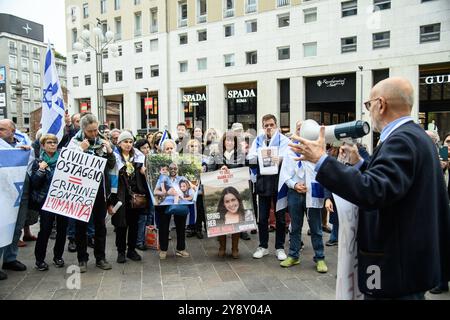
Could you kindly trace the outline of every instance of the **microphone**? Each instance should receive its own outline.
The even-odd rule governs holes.
[[[370,127],[369,123],[365,121],[358,120],[356,121],[348,122],[329,126],[325,126],[325,139],[326,143],[332,143],[336,141],[342,141],[351,142],[356,139],[363,137],[370,133]],[[317,140],[319,136],[320,130],[320,126],[315,120],[309,119],[303,122],[301,126],[300,133],[300,137],[310,140]]]

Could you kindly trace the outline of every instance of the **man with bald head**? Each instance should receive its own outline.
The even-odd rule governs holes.
[[[424,293],[439,284],[441,271],[445,281],[450,278],[450,213],[448,196],[436,149],[431,140],[420,126],[414,122],[411,113],[414,100],[414,91],[409,81],[403,78],[389,78],[380,82],[372,89],[369,100],[364,103],[370,114],[373,130],[380,133],[380,142],[369,161],[363,161],[354,148],[347,147],[353,167],[343,165],[333,158],[325,155],[324,126],[318,140],[312,141],[296,137],[301,143],[297,145],[291,144],[293,150],[302,154],[301,158],[316,163],[317,181],[329,190],[359,207],[359,217],[357,237],[358,251],[358,282],[360,291],[364,294],[366,299],[424,299]]]

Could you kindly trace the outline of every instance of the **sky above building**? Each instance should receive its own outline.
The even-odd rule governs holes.
[[[54,46],[56,50],[65,56],[66,54],[66,18],[64,0],[0,0],[0,13],[6,13],[44,25],[44,42],[50,41]]]

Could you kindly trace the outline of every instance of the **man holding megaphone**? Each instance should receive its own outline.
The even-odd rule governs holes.
[[[297,136],[293,137],[300,144],[290,144],[291,148],[302,155],[300,159],[316,163],[317,181],[329,190],[348,201],[359,206],[359,218],[357,238],[358,246],[358,286],[367,299],[424,299],[426,291],[438,285],[441,275],[446,282],[450,279],[450,218],[449,201],[444,179],[435,147],[423,129],[413,121],[411,114],[414,98],[414,89],[407,79],[395,77],[386,79],[375,85],[371,91],[369,100],[364,103],[370,114],[373,130],[380,133],[380,142],[369,161],[363,161],[355,149],[347,148],[350,163],[359,166],[353,167],[343,165],[333,158],[326,155],[325,148],[326,132],[325,127],[321,127],[318,139],[314,141]]]

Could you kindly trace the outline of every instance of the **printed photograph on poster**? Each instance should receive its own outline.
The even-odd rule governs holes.
[[[181,205],[192,204],[196,201],[202,167],[201,161],[188,155],[176,155],[172,156],[168,155],[156,154],[147,157],[147,178],[151,193],[154,205],[159,206],[180,204]]]
[[[225,168],[224,169],[211,172],[203,173],[201,177],[204,188],[204,201],[206,214],[207,232],[208,237],[212,237],[257,229],[253,206],[252,195],[249,182],[250,176],[248,168],[229,169]]]
[[[260,174],[263,175],[270,175],[277,174],[278,172],[278,163],[273,159],[278,156],[278,148],[276,147],[263,147],[258,150],[258,155]]]
[[[51,212],[81,221],[88,222],[90,218],[100,183],[102,179],[107,160],[79,151],[66,148],[63,148],[58,159],[55,170],[46,199],[42,208],[43,210]]]

